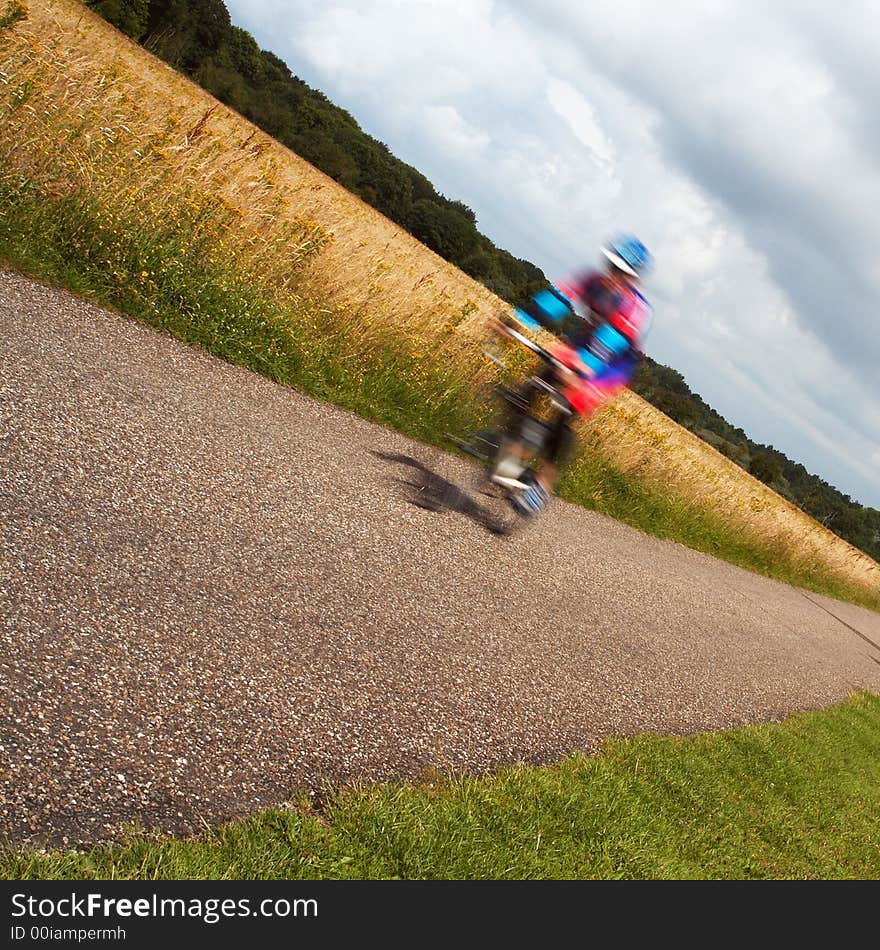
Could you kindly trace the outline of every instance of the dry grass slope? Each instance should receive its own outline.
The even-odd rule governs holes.
[[[160,215],[172,195],[191,202],[195,193],[208,205],[222,204],[233,221],[217,254],[244,255],[282,293],[294,294],[360,315],[365,327],[389,325],[429,337],[454,352],[476,347],[490,316],[508,307],[498,298],[416,241],[409,234],[121,34],[75,0],[31,0],[26,19],[7,32],[0,50],[3,158],[58,193],[87,187],[111,214],[128,204],[154,205]],[[585,425],[590,443],[626,471],[652,483],[676,499],[693,502],[722,515],[743,532],[773,544],[804,565],[820,564],[835,577],[875,595],[880,591],[880,567],[633,393],[624,393]]]

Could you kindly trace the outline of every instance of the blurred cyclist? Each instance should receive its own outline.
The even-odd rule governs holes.
[[[516,310],[516,317],[528,327],[544,326],[564,341],[549,351],[567,368],[546,371],[543,378],[557,387],[567,399],[575,415],[587,416],[615,394],[629,385],[643,355],[643,340],[651,324],[652,308],[639,289],[639,280],[650,268],[654,260],[643,243],[632,235],[621,235],[601,249],[606,262],[603,271],[590,271],[563,284],[540,292],[524,307]],[[545,508],[559,476],[561,468],[570,458],[575,445],[575,439],[568,414],[560,412],[544,451],[544,461],[526,487],[513,497],[513,505],[522,515],[535,515]],[[525,455],[524,445],[507,445],[501,454],[504,460],[492,475],[498,482],[509,484],[523,471],[517,460]],[[528,405],[536,392],[530,386],[523,393]],[[494,328],[501,334],[507,332],[500,321]]]

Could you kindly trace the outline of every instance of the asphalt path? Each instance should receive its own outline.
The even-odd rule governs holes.
[[[512,762],[551,763],[574,751],[596,752],[604,738],[646,732],[680,735],[766,721],[835,704],[855,691],[880,692],[880,615],[766,579],[558,500],[529,533],[508,539],[494,534],[485,499],[470,490],[473,469],[465,462],[223,362],[149,328],[13,274],[0,270],[0,728],[0,835],[17,844],[85,844],[116,837],[127,824],[180,834],[351,781],[417,780],[432,773],[486,772]],[[453,485],[451,511],[419,508],[422,487]]]

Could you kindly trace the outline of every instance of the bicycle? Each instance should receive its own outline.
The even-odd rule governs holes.
[[[464,440],[453,433],[447,433],[447,439],[481,464],[475,487],[493,505],[496,534],[511,535],[533,519],[519,513],[512,503],[517,493],[527,489],[541,462],[551,434],[560,421],[560,416],[571,416],[574,410],[564,391],[564,379],[572,370],[564,360],[527,337],[508,321],[501,321],[504,334],[539,358],[544,371],[531,374],[517,387],[500,383],[491,387],[490,392],[501,404],[496,426],[476,431]],[[487,347],[484,354],[503,371],[509,371],[506,361]]]

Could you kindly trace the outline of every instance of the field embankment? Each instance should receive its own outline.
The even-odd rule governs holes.
[[[244,365],[430,439],[477,416],[467,404],[469,389],[488,372],[479,357],[479,343],[489,316],[507,305],[350,193],[105,23],[75,0],[34,0],[27,8],[11,2],[0,16],[0,199],[0,254],[35,273],[62,281]],[[569,497],[662,534],[788,580],[880,607],[880,567],[633,393],[625,393],[585,425],[586,447],[561,490]]]

